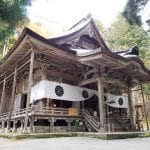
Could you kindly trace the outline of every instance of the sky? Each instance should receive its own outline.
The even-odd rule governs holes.
[[[115,21],[116,17],[120,11],[121,12],[122,12],[126,4],[127,0],[33,0],[32,5],[28,10],[30,20],[36,21],[40,19],[40,21],[42,20],[45,22],[41,25],[46,28],[50,28],[48,22],[51,23],[51,29],[56,30],[61,30],[62,32],[62,27],[65,31],[66,30],[75,24],[88,14],[91,13],[93,17],[101,21],[102,23],[106,28],[110,26],[113,21]],[[143,22],[144,21],[146,20],[148,16],[148,11],[150,15],[150,0],[149,3],[143,12],[141,13],[145,14],[143,18]]]
[[[34,0],[32,4],[32,7],[29,8],[29,13],[30,19],[35,20],[39,18],[44,18],[46,21],[46,19],[54,23],[55,24],[62,26],[65,28],[69,28],[70,27],[76,23],[84,17],[89,13],[91,13],[93,17],[101,21],[105,27],[109,27],[110,25],[115,19],[118,13],[122,11],[125,5],[127,0]]]

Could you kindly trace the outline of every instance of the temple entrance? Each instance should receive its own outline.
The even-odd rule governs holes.
[[[53,107],[62,108],[68,108],[72,107],[72,101],[68,101],[58,100],[53,100]]]
[[[26,108],[27,98],[27,94],[23,94],[21,98],[21,103],[20,108],[22,109]]]
[[[95,95],[93,96],[89,99],[84,101],[84,109],[86,109],[94,111],[98,111],[98,105],[99,107],[98,102],[98,97]]]

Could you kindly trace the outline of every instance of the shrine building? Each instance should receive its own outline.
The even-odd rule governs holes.
[[[107,131],[111,132],[116,131],[131,131],[140,130],[139,123],[141,123],[137,119],[134,104],[135,103],[133,94],[134,88],[150,81],[150,72],[139,57],[139,52],[138,47],[134,46],[125,51],[119,52],[114,52],[107,46],[98,29],[92,17],[88,15],[72,27],[69,30],[58,36],[47,39],[34,32],[27,28],[25,28],[14,45],[5,56],[1,62],[0,67],[0,130],[7,132],[62,132],[73,131],[94,132]]]

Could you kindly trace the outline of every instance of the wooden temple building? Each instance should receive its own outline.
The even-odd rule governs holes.
[[[24,29],[17,41],[4,58],[0,66],[0,127],[1,131],[42,132],[83,131],[131,131],[137,129],[138,120],[136,119],[134,107],[134,101],[132,93],[134,88],[139,85],[150,81],[150,72],[144,65],[138,56],[138,48],[134,47],[122,52],[113,52],[110,50],[101,36],[91,16],[87,16],[80,21],[62,35],[48,39],[41,36],[27,28]]]

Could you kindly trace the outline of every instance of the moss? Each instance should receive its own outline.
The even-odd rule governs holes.
[[[27,139],[44,138],[51,138],[68,137],[89,137],[94,138],[107,140],[118,139],[132,138],[139,137],[150,137],[150,132],[145,133],[145,134],[133,132],[134,133],[98,133],[82,132],[68,132],[64,133],[39,133],[23,134],[12,133],[6,134],[0,134],[0,137],[5,138],[20,140],[21,139]],[[140,136],[143,135],[145,136]]]
[[[150,137],[150,132],[147,132],[143,134],[143,137]]]

